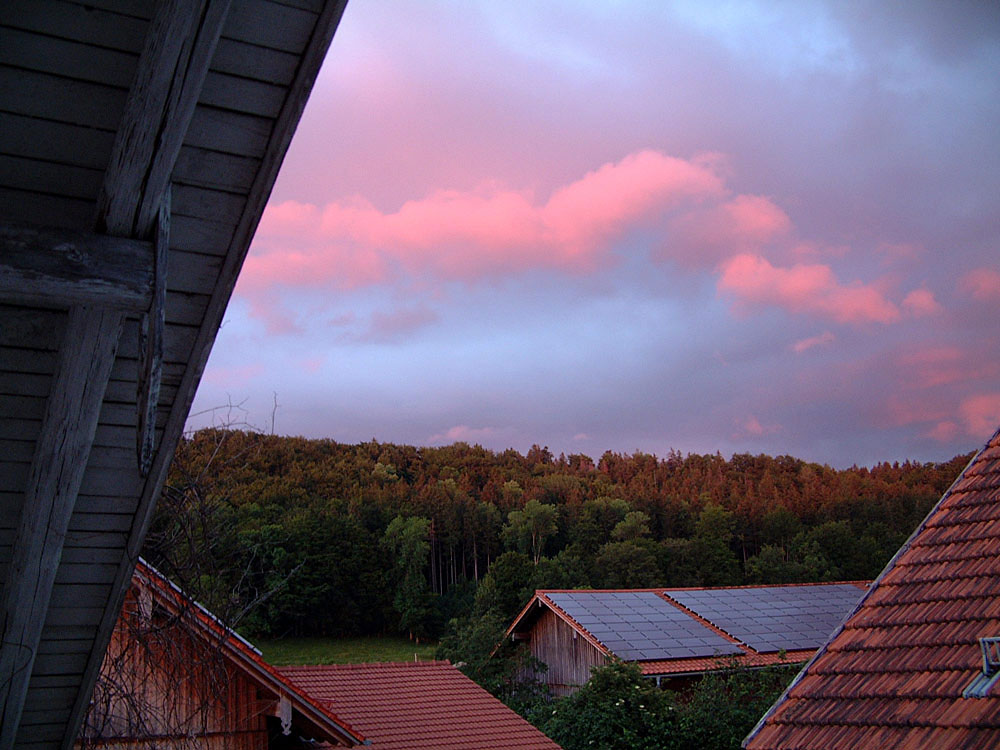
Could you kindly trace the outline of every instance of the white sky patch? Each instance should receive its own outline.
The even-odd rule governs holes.
[[[857,57],[846,34],[836,26],[823,5],[805,2],[787,3],[760,2],[753,0],[732,0],[708,3],[698,0],[679,0],[672,7],[679,18],[722,44],[736,56],[748,56],[786,76],[818,69],[849,76],[859,71]]]
[[[531,13],[520,12],[517,7],[508,3],[492,1],[480,4],[480,10],[488,20],[488,25],[500,44],[521,57],[547,65],[553,65],[590,76],[605,76],[613,72],[607,63],[579,38],[565,31],[568,23],[559,24],[559,28],[543,23],[542,15],[549,17],[556,15],[550,7],[548,14],[539,14],[543,6],[534,6]],[[576,8],[566,7],[562,14],[568,22],[577,12]]]

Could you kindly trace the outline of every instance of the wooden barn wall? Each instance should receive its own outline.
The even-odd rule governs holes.
[[[266,750],[269,744],[264,710],[277,696],[261,696],[257,685],[227,659],[221,643],[207,639],[193,609],[171,616],[148,602],[140,603],[134,588],[129,595],[104,661],[98,686],[77,748],[111,748],[120,747],[177,750],[207,749]]]
[[[550,686],[555,694],[560,695],[570,693],[589,680],[592,667],[608,664],[608,658],[569,625],[550,610],[546,609],[536,622],[531,631],[529,645],[532,656],[548,666],[548,671],[538,676]]]

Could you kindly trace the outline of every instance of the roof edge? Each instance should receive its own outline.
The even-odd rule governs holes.
[[[908,551],[916,538],[923,532],[932,516],[936,514],[945,501],[949,498],[957,484],[964,478],[966,473],[1000,435],[1000,426],[971,459],[949,486],[945,492],[929,511],[921,522],[897,551],[862,596],[854,608],[841,622],[824,643],[806,663],[768,710],[758,721],[741,743],[741,747],[745,748],[759,733],[767,721],[785,700],[790,692],[797,686],[811,666],[827,652],[828,647],[840,634],[846,625],[860,610],[882,581],[894,568],[900,557]]]
[[[505,640],[512,635],[519,624],[531,613],[532,607],[536,602],[547,607],[558,617],[582,636],[601,653],[612,658],[618,658],[615,654],[598,640],[585,628],[547,596],[548,593],[568,593],[575,590],[537,590],[531,599],[514,620],[505,633]]]
[[[133,582],[137,579],[149,586],[151,591],[169,606],[179,611],[186,606],[193,606],[194,622],[202,631],[196,633],[200,638],[210,639],[224,649],[229,658],[260,686],[270,689],[279,697],[288,697],[302,716],[317,727],[351,746],[366,744],[366,738],[343,719],[312,698],[309,694],[290,684],[276,668],[264,661],[259,650],[149,563],[141,559],[133,574]]]

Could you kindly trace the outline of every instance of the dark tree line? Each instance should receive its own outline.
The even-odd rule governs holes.
[[[239,431],[202,430],[181,442],[152,532],[148,558],[166,569],[205,570],[191,585],[207,606],[225,612],[248,612],[241,627],[257,635],[349,635],[399,630],[420,638],[454,634],[474,612],[503,624],[525,603],[533,588],[675,586],[864,579],[875,576],[969,459],[964,455],[940,464],[896,463],[838,470],[785,456],[656,455],[606,453],[596,462],[584,455],[556,456],[536,445],[525,456],[513,450],[496,452],[462,443],[435,449],[374,442],[352,445]],[[180,529],[193,544],[163,545]]]

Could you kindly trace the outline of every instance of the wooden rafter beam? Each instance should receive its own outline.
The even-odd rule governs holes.
[[[66,307],[81,305],[101,306],[131,312],[144,312],[150,308],[154,289],[153,243],[104,235],[5,222],[0,222],[0,299],[28,304],[38,304]]]
[[[99,198],[95,224],[98,231],[118,236],[148,238],[154,230],[159,209],[203,86],[230,4],[230,0],[161,0],[151,22],[113,148]]]
[[[154,242],[154,287],[153,302],[148,313],[144,316],[140,339],[141,364],[139,371],[137,394],[138,417],[137,424],[137,457],[141,476],[147,476],[151,467],[154,450],[156,412],[161,382],[165,325],[166,266],[169,238],[171,196],[169,188],[161,202]]]
[[[71,309],[58,365],[31,467],[10,567],[0,603],[0,748],[13,747],[64,541],[92,444],[107,383],[115,357],[124,315],[119,311],[96,307],[78,307]]]
[[[230,0],[162,0],[151,22],[118,130],[98,200],[95,222],[96,230],[116,236],[154,240],[154,284],[151,307],[143,318],[137,403],[138,415],[137,458],[142,476],[148,475],[155,447],[155,412],[159,394],[164,321],[166,257],[169,243],[169,212],[170,178],[196,106],[229,8]]]

